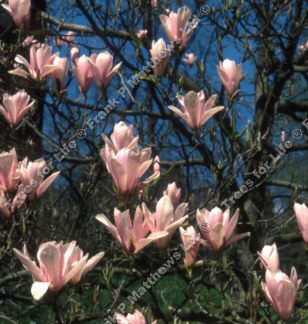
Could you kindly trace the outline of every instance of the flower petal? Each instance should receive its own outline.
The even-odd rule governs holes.
[[[31,287],[31,293],[34,299],[37,300],[41,299],[47,291],[50,285],[50,283],[48,282],[39,282],[37,281],[33,283]]]

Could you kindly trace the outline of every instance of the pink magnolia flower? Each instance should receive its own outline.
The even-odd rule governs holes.
[[[307,206],[303,203],[304,204],[295,203],[294,205],[294,209],[296,216],[297,222],[302,235],[305,242],[308,243],[308,210]]]
[[[193,53],[189,53],[191,54],[185,54],[185,58],[183,60],[185,63],[191,65],[195,63],[197,58]]]
[[[157,42],[153,41],[152,42],[152,46],[150,50],[151,58],[152,61],[154,65],[153,69],[154,73],[158,76],[162,76],[164,73],[170,57],[170,53],[168,52],[166,44],[162,38],[160,38]]]
[[[160,172],[156,170],[150,177],[143,181],[140,179],[149,168],[153,161],[151,158],[151,148],[141,149],[138,146],[138,137],[134,137],[133,130],[133,126],[127,126],[124,122],[120,122],[115,125],[110,141],[104,134],[102,136],[106,144],[105,148],[101,150],[101,155],[109,173],[111,174],[118,192],[121,196],[135,192],[139,193],[143,189],[144,185],[156,179],[160,174]]]
[[[234,61],[227,59],[226,58],[223,62],[219,62],[219,64],[217,67],[218,74],[222,83],[226,90],[229,95],[232,96],[236,91],[239,87],[240,82],[243,78],[242,68],[241,64],[236,65]]]
[[[124,122],[120,122],[115,125],[110,141],[105,135],[101,134],[106,144],[105,148],[101,150],[101,155],[109,173],[111,174],[116,187],[119,194],[124,195],[135,192],[140,193],[145,185],[159,177],[160,172],[156,170],[150,177],[143,181],[140,179],[149,168],[153,161],[151,158],[151,148],[141,149],[138,146],[138,136],[134,138],[133,125],[127,126]]]
[[[181,241],[182,239],[183,246],[185,253],[185,257],[184,262],[187,267],[193,267],[196,261],[197,256],[200,246],[200,234],[196,232],[196,231],[193,226],[189,226],[186,230],[182,227],[180,227]]]
[[[184,47],[190,38],[193,32],[199,23],[196,21],[189,23],[191,17],[191,13],[190,9],[185,6],[178,9],[177,13],[171,11],[168,16],[164,14],[160,15],[160,20],[163,28],[168,38],[171,43],[178,41],[180,48]]]
[[[93,56],[90,61],[92,70],[92,72],[96,81],[97,86],[100,88],[106,88],[108,85],[111,79],[117,71],[121,68],[122,64],[122,62],[113,67],[113,57],[110,53],[106,52],[101,52],[97,57]]]
[[[15,147],[8,152],[4,152],[0,153],[0,191],[8,192],[16,189],[18,182],[19,178],[18,165],[17,153],[16,155]]]
[[[274,273],[269,270],[266,270],[265,278],[265,282],[262,282],[262,288],[268,300],[272,305],[275,310],[280,317],[284,319],[289,319],[292,313],[296,297],[297,292],[300,286],[301,280],[298,280],[296,269],[292,266],[290,278],[284,273],[279,270]]]
[[[91,62],[90,58],[85,55],[82,55],[82,56],[78,58],[77,56],[77,52],[71,52],[72,61],[73,65],[73,71],[80,88],[80,92],[86,93],[89,89],[94,78],[94,77],[91,66],[92,66],[90,62]]]
[[[68,73],[68,59],[66,58],[61,58],[57,56],[58,57],[55,57],[53,61],[53,65],[56,67],[52,72],[50,76],[53,83],[57,86],[59,90],[63,90],[65,87],[65,79]]]
[[[245,233],[237,235],[233,235],[233,233],[237,224],[239,215],[239,210],[237,209],[233,217],[230,220],[230,211],[228,208],[224,213],[220,208],[216,207],[210,211],[206,210],[208,209],[197,210],[196,217],[197,223],[202,235],[206,241],[205,244],[211,251],[217,251],[223,247],[223,246],[227,246],[236,241],[245,237],[249,236],[249,233]]]
[[[143,39],[144,39],[147,34],[148,31],[145,29],[141,29],[143,30],[138,31],[136,35],[138,39],[142,40]]]
[[[139,207],[136,208],[134,219],[132,224],[129,209],[121,213],[116,207],[114,210],[114,219],[115,224],[114,226],[104,214],[100,214],[96,216],[97,220],[104,224],[109,231],[114,237],[122,246],[124,250],[127,254],[133,253],[135,254],[139,253],[142,249],[152,242],[153,242],[168,235],[168,233],[164,231],[159,231],[150,234],[150,231],[146,221],[144,219],[143,213]]]
[[[30,16],[31,0],[9,0],[9,1],[8,5],[4,4],[2,4],[2,6],[11,16],[17,26],[19,27],[24,26],[22,25],[28,26],[30,21]]]
[[[171,199],[167,196],[163,196],[158,202],[156,206],[156,211],[152,214],[147,207],[143,202],[142,207],[145,218],[152,233],[157,232],[164,231],[168,232],[168,236],[159,240],[155,241],[156,245],[161,248],[166,248],[169,244],[172,237],[175,232],[187,219],[189,215],[183,215],[186,213],[187,205],[186,203],[182,203],[175,209],[173,205]]]
[[[112,177],[118,192],[121,195],[125,195],[142,190],[145,185],[153,181],[159,177],[160,173],[156,172],[146,179],[142,181],[141,178],[149,168],[153,161],[151,158],[151,148],[139,149],[138,147],[132,148],[123,148],[116,152],[111,149],[106,145],[104,149],[101,150],[101,156],[105,164],[108,171]]]
[[[100,260],[103,256],[104,252],[99,253],[88,260],[88,254],[83,256],[83,251],[77,246],[75,241],[65,244],[52,241],[40,245],[37,255],[39,265],[38,267],[34,261],[32,261],[25,245],[23,249],[23,252],[14,248],[13,250],[15,254],[25,267],[33,276],[35,281],[32,285],[31,292],[35,300],[39,300],[49,290],[56,292],[60,291],[66,283],[70,282],[74,284],[78,283],[83,275],[84,275],[94,267]]]
[[[0,213],[5,216],[3,217],[10,218],[11,216],[11,210],[9,206],[8,207],[8,202],[5,196],[5,194],[4,192],[0,190]]]
[[[10,124],[15,125],[19,124],[28,111],[32,108],[35,102],[34,100],[30,103],[29,104],[30,98],[30,97],[23,89],[12,96],[6,93],[3,96],[3,105],[0,105],[0,112],[4,117]]]
[[[191,127],[196,129],[201,127],[214,115],[225,108],[222,106],[218,106],[214,107],[216,99],[217,99],[217,95],[213,95],[205,102],[205,96],[203,90],[198,93],[193,91],[189,91],[185,96],[177,95],[177,98],[183,108],[181,110],[173,106],[169,106],[168,108],[185,120],[187,124]]]
[[[181,194],[181,188],[178,188],[175,182],[174,182],[170,184],[169,183],[166,189],[163,193],[163,194],[168,196],[171,200],[172,204],[173,204],[174,208],[177,208],[179,206]]]
[[[58,54],[52,55],[52,48],[45,44],[41,44],[38,48],[38,44],[33,44],[30,49],[30,63],[25,58],[20,55],[16,55],[15,61],[24,67],[25,69],[19,67],[14,70],[9,71],[9,73],[20,76],[25,78],[30,77],[36,80],[41,81],[45,79],[47,75],[51,74],[57,67],[52,64],[55,58]]]
[[[60,171],[52,173],[50,176],[43,180],[43,169],[47,166],[46,162],[42,159],[37,160],[33,162],[29,162],[26,157],[20,164],[19,168],[19,172],[21,184],[18,188],[18,192],[23,194],[31,200],[40,198],[51,185],[60,173]],[[25,189],[27,186],[27,190]]]
[[[261,253],[259,251],[258,253],[260,260],[265,268],[273,272],[277,272],[280,268],[280,265],[278,252],[276,244],[272,244],[274,245],[265,245],[262,250]]]
[[[134,314],[128,313],[126,317],[124,315],[117,313],[115,313],[116,321],[117,319],[117,324],[146,324],[146,321],[142,313],[137,310],[135,310]],[[151,323],[154,324],[156,324],[156,321],[155,321]]]
[[[134,138],[133,125],[131,125],[127,126],[125,122],[121,121],[117,123],[116,123],[114,127],[113,133],[111,135],[111,142],[106,135],[102,134],[102,137],[106,144],[107,145],[108,145],[110,150],[112,150],[116,153],[123,148],[132,148],[130,149],[137,147],[138,141],[139,140],[138,136]]]

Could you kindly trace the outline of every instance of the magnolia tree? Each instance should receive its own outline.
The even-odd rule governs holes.
[[[10,0],[1,4],[1,122],[0,158],[1,270],[0,275],[1,323],[118,323],[122,324],[169,323],[307,323],[307,252],[308,234],[307,140],[308,120],[307,116],[308,42],[303,36],[308,17],[304,1],[196,1],[138,0],[127,1],[105,0],[48,1]]]

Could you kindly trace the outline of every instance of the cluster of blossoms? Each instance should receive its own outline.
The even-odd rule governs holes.
[[[238,209],[230,220],[230,211],[228,208],[224,213],[220,208],[216,207],[210,211],[206,209],[197,210],[196,215],[196,221],[201,234],[198,233],[193,226],[189,226],[186,230],[180,228],[181,237],[185,253],[185,257],[184,262],[187,267],[193,267],[196,261],[197,255],[201,244],[211,251],[216,252],[224,247],[250,235],[250,233],[245,233],[234,235],[235,228],[238,222],[239,215],[239,211]]]
[[[173,235],[176,231],[187,219],[189,215],[185,215],[187,208],[187,204],[172,200],[175,192],[180,192],[175,183],[169,185],[162,198],[157,202],[155,212],[151,212],[143,202],[142,207],[138,206],[135,213],[133,223],[131,221],[129,210],[127,210],[122,213],[116,209],[114,211],[115,226],[110,222],[106,216],[101,214],[96,216],[97,220],[103,223],[111,233],[119,242],[127,254],[132,253],[136,254],[142,249],[152,242],[153,242],[160,248],[167,248]]]
[[[94,79],[98,88],[102,89],[107,87],[111,79],[115,74],[121,67],[123,63],[120,63],[113,67],[113,56],[109,53],[105,51],[98,54],[91,54],[89,57],[85,55],[79,56],[79,48],[75,46],[70,48],[72,64],[72,68],[79,86],[81,92],[86,93],[89,89]]]
[[[30,46],[30,61],[18,54],[15,59],[16,63],[18,64],[14,70],[9,71],[9,73],[26,78],[31,78],[38,81],[44,81],[49,74],[53,83],[61,90],[65,89],[65,80],[68,73],[68,59],[59,57],[59,53],[52,54],[52,47],[45,44],[35,43]],[[74,73],[81,92],[86,93],[89,89],[94,78],[99,89],[107,87],[112,77],[120,68],[122,64],[121,62],[113,68],[113,56],[107,52],[103,52],[99,54],[93,54],[89,57],[85,55],[79,56],[79,48],[70,44],[70,47],[72,69]]]
[[[290,276],[288,276],[280,270],[280,263],[279,256],[276,244],[275,243],[271,245],[265,245],[262,250],[258,254],[262,264],[266,270],[265,275],[265,279],[262,283],[262,288],[266,297],[280,317],[287,320],[291,317],[296,298],[297,292],[300,286],[301,280],[298,280],[296,269],[292,267]],[[298,225],[303,238],[304,242],[308,244],[308,207],[304,204],[294,203],[294,209]]]
[[[297,292],[300,286],[301,280],[298,280],[296,269],[292,266],[290,277],[288,276],[280,270],[280,264],[278,252],[276,244],[270,245],[265,245],[260,253],[258,252],[261,261],[266,270],[265,275],[265,280],[262,284],[262,288],[268,300],[272,305],[275,310],[280,317],[286,320],[290,318],[292,313],[296,297]]]
[[[213,251],[218,251],[222,246],[226,246],[249,234],[233,235],[239,216],[238,210],[230,220],[230,211],[228,210],[224,213],[217,207],[210,211],[203,209],[197,211],[196,218],[204,240],[191,225],[186,229],[180,227],[187,221],[187,203],[180,203],[181,189],[174,183],[168,185],[162,196],[157,202],[155,212],[151,212],[145,203],[136,208],[133,223],[128,210],[121,212],[115,208],[114,213],[115,226],[110,222],[107,216],[101,214],[96,216],[97,220],[103,223],[114,237],[118,240],[126,253],[137,253],[152,241],[160,248],[167,248],[175,232],[179,227],[185,252],[185,264],[189,267],[193,267],[201,243]],[[136,193],[140,196],[145,185],[159,176],[159,169],[144,181],[140,179],[154,161],[149,159],[150,153],[145,149],[138,149],[138,137],[134,137],[132,125],[128,126],[123,122],[119,122],[115,126],[110,138],[102,135],[106,145],[101,154],[103,160],[109,173],[112,177],[118,193],[124,195]],[[210,230],[205,230],[205,224]]]
[[[69,68],[68,58],[61,58],[58,53],[52,54],[51,46],[37,42],[32,35],[24,40],[24,46],[30,46],[29,60],[20,55],[15,58],[16,64],[15,69],[8,71],[12,74],[42,82],[49,76],[60,92],[65,89],[65,81]],[[66,41],[70,49],[72,70],[79,85],[80,91],[85,94],[89,89],[94,79],[99,90],[107,87],[111,79],[121,68],[122,61],[113,67],[113,56],[106,51],[98,54],[80,55],[79,47],[74,45],[74,32],[69,32],[61,37],[57,37],[55,41],[58,47],[62,46]],[[203,90],[198,93],[191,91],[184,97],[178,95],[178,99],[183,107],[183,111],[172,106],[168,107],[186,121],[191,127],[196,129],[202,127],[209,118],[224,108],[222,106],[214,107],[216,96],[211,96],[206,102]],[[185,6],[180,8],[177,13],[171,11],[166,15],[159,15],[164,30],[172,46],[177,45],[182,51],[190,38],[198,23],[197,21],[190,22],[191,16],[191,10]],[[18,124],[33,105],[28,103],[30,98],[24,91],[20,91],[13,96],[4,95],[3,102],[0,112],[8,122],[14,125]],[[234,61],[228,59],[219,63],[217,70],[222,83],[230,96],[234,96],[243,77],[241,65],[236,65]],[[170,52],[164,40],[160,38],[157,42],[153,40],[150,51],[151,59],[155,64],[152,71],[158,76],[163,76],[170,57]],[[20,2],[13,0],[3,7],[11,14],[18,27],[24,24],[29,20],[31,2],[27,1]],[[188,64],[193,64],[196,60],[195,54],[189,53],[183,60]],[[138,39],[142,39],[147,35],[147,30],[140,30],[137,34]]]
[[[49,75],[51,80],[57,87],[59,91],[65,90],[65,80],[68,73],[68,59],[59,57],[59,53],[52,54],[52,50],[51,46],[34,42],[30,48],[30,57],[29,61],[21,55],[17,55],[15,59],[16,63],[15,69],[8,72],[12,74],[20,76],[24,78],[31,78],[42,83]],[[122,62],[113,67],[113,56],[107,52],[103,52],[97,55],[93,53],[89,58],[85,55],[79,56],[79,51],[78,47],[71,46],[71,50],[72,68],[79,86],[81,92],[86,93],[89,89],[94,78],[98,88],[101,89],[107,87],[112,77],[121,68]],[[30,102],[30,96],[23,90],[11,95],[5,93],[3,96],[3,103],[0,107],[0,112],[10,125],[16,125],[20,123],[25,116],[34,105],[34,101]]]
[[[10,217],[13,212],[14,212],[24,204],[27,199],[31,200],[40,198],[56,178],[60,172],[53,173],[45,179],[43,170],[46,166],[46,162],[42,159],[37,160],[33,162],[29,161],[27,157],[19,163],[15,149],[14,148],[10,151],[0,153],[0,212],[6,217]],[[11,198],[12,203],[8,198]]]

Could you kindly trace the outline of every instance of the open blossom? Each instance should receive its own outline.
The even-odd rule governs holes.
[[[128,148],[123,148],[116,153],[107,146],[101,151],[101,156],[108,170],[112,177],[119,194],[124,195],[142,190],[145,185],[153,181],[159,177],[160,173],[156,172],[146,179],[141,181],[141,178],[149,168],[154,160],[151,157],[151,149],[149,148],[141,149],[136,147],[132,149]]]
[[[199,23],[196,21],[189,23],[191,16],[191,10],[185,6],[178,9],[177,13],[172,11],[167,15],[160,15],[160,19],[163,28],[168,38],[171,43],[178,41],[180,48],[184,47],[190,38],[193,32]]]
[[[205,245],[212,251],[217,251],[224,246],[227,246],[236,241],[245,237],[249,236],[249,233],[245,233],[237,235],[233,235],[233,233],[237,224],[239,215],[239,210],[237,209],[233,217],[230,220],[230,211],[228,208],[224,213],[220,208],[216,207],[210,211],[206,209],[197,210],[196,217],[197,223],[203,237],[206,240]]]
[[[29,25],[30,19],[31,0],[9,0],[8,5],[6,4],[2,4],[2,6],[11,16],[17,26],[20,27],[24,25],[27,26]]]
[[[222,83],[226,90],[229,95],[232,96],[236,91],[239,87],[240,82],[243,78],[242,68],[241,63],[237,65],[234,61],[227,59],[226,58],[223,62],[219,62],[219,64],[217,67],[218,74]]]
[[[26,60],[23,56],[19,55],[16,56],[15,61],[23,67],[19,67],[14,70],[9,71],[9,73],[20,76],[26,78],[28,77],[41,81],[45,79],[47,75],[51,74],[55,68],[57,67],[53,65],[54,58],[59,55],[57,54],[52,55],[52,48],[45,44],[41,44],[39,47],[38,44],[33,44],[30,49],[30,61]]]
[[[68,59],[66,58],[61,58],[57,56],[56,56],[53,61],[53,66],[54,64],[55,68],[52,72],[50,76],[53,83],[57,86],[59,90],[63,90],[65,87],[65,79],[68,73]]]
[[[170,53],[168,51],[165,41],[161,38],[156,42],[157,41],[152,41],[152,45],[150,50],[151,58],[152,61],[154,65],[153,68],[154,73],[158,76],[162,76],[164,73],[170,57]]]
[[[100,88],[106,88],[108,85],[111,79],[117,71],[121,68],[122,64],[122,62],[121,62],[113,67],[113,56],[109,53],[105,51],[97,55],[93,55],[90,60],[90,61],[92,72],[96,81],[97,86]]]
[[[40,159],[33,162],[29,162],[26,157],[20,164],[19,170],[21,185],[19,188],[19,192],[23,187],[29,186],[31,189],[28,190],[27,195],[30,200],[40,198],[51,185],[60,173],[59,171],[53,173],[45,179],[43,179],[43,170],[47,165],[44,159]]]
[[[196,231],[193,226],[190,226],[185,229],[181,227],[180,228],[181,239],[183,244],[183,246],[185,253],[185,257],[184,262],[187,267],[193,267],[196,261],[197,256],[200,246],[200,234],[196,232]]]
[[[47,165],[43,159],[40,159],[33,162],[28,162],[28,158],[25,158],[22,162],[18,162],[17,155],[15,149],[13,149],[9,152],[4,152],[0,154],[0,213],[7,217],[8,217],[25,203],[27,199],[31,200],[40,198],[53,182],[59,174],[61,172],[55,172],[45,179],[44,178],[44,169]],[[6,192],[10,192],[12,203],[7,200],[5,194]],[[15,196],[11,195],[12,192]]]
[[[297,222],[302,235],[305,242],[308,243],[308,210],[307,206],[303,203],[304,204],[295,203],[294,205],[294,209],[296,216]]]
[[[168,236],[159,240],[155,241],[156,245],[161,248],[166,248],[169,244],[172,237],[175,232],[187,219],[189,215],[183,215],[186,213],[187,205],[186,203],[182,203],[175,209],[170,198],[167,196],[163,196],[157,203],[155,212],[150,212],[147,206],[143,203],[142,207],[145,218],[152,233],[157,232],[164,231],[168,232]]]
[[[203,90],[198,93],[193,91],[189,91],[185,96],[177,95],[177,98],[183,108],[181,110],[173,106],[169,106],[168,108],[185,120],[187,124],[189,124],[192,128],[197,129],[201,127],[214,115],[225,108],[222,106],[214,106],[218,95],[212,95],[206,102],[205,97]]]
[[[121,195],[129,194],[134,192],[139,193],[145,185],[159,177],[160,172],[156,170],[151,176],[144,180],[141,180],[141,178],[149,168],[154,160],[151,157],[151,149],[149,148],[142,149],[138,147],[138,137],[134,137],[132,126],[128,126],[123,122],[119,122],[114,126],[114,130],[111,136],[111,141],[106,136],[102,135],[106,143],[105,148],[101,150],[101,156],[107,168],[113,179],[118,192]]]
[[[145,29],[141,29],[143,30],[138,31],[136,35],[138,39],[142,40],[143,39],[144,39],[147,34],[147,30]]]
[[[55,292],[60,291],[66,283],[70,282],[74,284],[78,283],[83,276],[92,269],[100,260],[104,256],[103,252],[97,254],[88,260],[89,254],[83,255],[83,251],[77,246],[75,241],[65,244],[62,242],[59,243],[52,241],[40,245],[37,255],[39,265],[38,267],[34,261],[32,261],[25,245],[23,249],[23,252],[14,248],[13,251],[24,266],[33,276],[35,281],[32,285],[31,292],[35,300],[39,300],[46,293],[48,289]]]
[[[117,313],[115,313],[117,324],[146,324],[146,321],[143,315],[140,311],[136,310],[135,311],[133,314],[129,313],[128,313],[126,317],[124,315]],[[155,321],[151,323],[154,324],[156,324],[156,321]]]
[[[77,51],[73,52],[71,50],[71,55],[73,66],[73,71],[80,88],[81,92],[86,93],[89,89],[94,78],[94,76],[92,70],[92,66],[90,62],[90,58],[85,55],[80,56],[82,57],[77,57],[78,53],[79,55],[79,49],[78,52]],[[74,49],[78,49],[77,47],[74,47]]]
[[[10,124],[15,125],[19,124],[28,111],[32,108],[35,102],[36,101],[28,102],[30,101],[30,97],[23,89],[12,96],[6,93],[3,96],[3,101],[1,106],[0,104],[0,112],[4,117]]]
[[[265,245],[262,250],[261,253],[259,251],[258,254],[260,259],[262,263],[265,268],[271,270],[269,271],[275,272],[279,270],[280,266],[279,257],[277,248],[276,244],[272,244],[274,245]]]
[[[114,237],[122,246],[124,250],[127,254],[133,253],[136,254],[149,244],[161,238],[165,237],[169,234],[164,231],[159,231],[151,233],[146,221],[144,220],[144,216],[140,208],[137,207],[134,218],[133,223],[132,223],[130,215],[129,210],[121,212],[116,208],[114,210],[114,219],[115,224],[114,226],[104,214],[100,214],[96,216],[97,220],[104,224],[109,231]]]
[[[17,153],[16,155],[15,147],[8,152],[4,152],[0,153],[0,191],[8,192],[16,189],[18,182],[19,178],[18,165]]]
[[[289,319],[292,313],[296,297],[301,281],[302,280],[298,280],[296,269],[292,266],[290,277],[289,277],[284,273],[279,270],[274,273],[269,270],[266,270],[265,278],[265,282],[262,282],[262,288],[268,300],[272,305],[275,310],[280,317],[284,319]]]
[[[185,58],[183,60],[185,63],[191,65],[195,63],[197,58],[193,53],[189,53],[191,54],[185,54]]]

